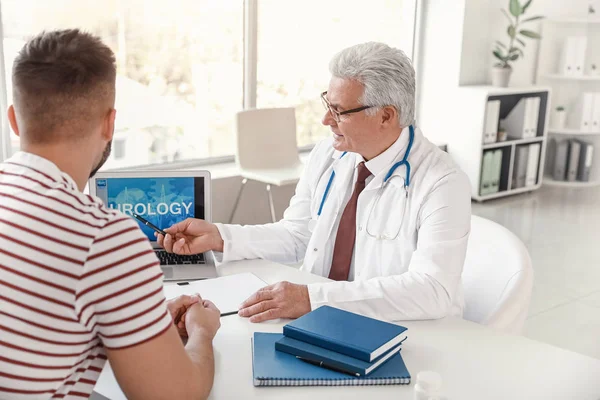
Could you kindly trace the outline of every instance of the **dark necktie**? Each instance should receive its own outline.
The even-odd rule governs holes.
[[[365,187],[365,181],[371,174],[363,161],[358,166],[358,177],[352,195],[345,208],[340,221],[335,242],[332,262],[330,271],[329,278],[337,281],[348,280],[348,277],[354,249],[356,234],[356,221],[357,203],[359,195]]]

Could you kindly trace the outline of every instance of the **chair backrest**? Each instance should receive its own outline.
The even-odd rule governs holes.
[[[471,224],[471,229],[462,279],[465,298],[464,318],[468,320],[492,327],[508,333],[520,334],[527,317],[533,285],[533,270],[531,260],[527,250],[522,241],[506,228],[492,221],[472,215]]]
[[[300,164],[297,146],[295,108],[267,108],[246,110],[237,113],[236,124],[236,140],[237,144],[236,159],[238,166],[244,169],[273,169],[293,167]]]

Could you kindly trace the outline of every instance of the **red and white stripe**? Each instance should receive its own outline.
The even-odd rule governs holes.
[[[162,334],[171,324],[162,289],[163,276],[151,247],[135,221],[117,211],[104,207],[100,200],[79,192],[73,180],[49,161],[22,151],[0,166],[0,399],[72,399],[89,397],[106,360],[105,348],[118,349],[140,344]]]

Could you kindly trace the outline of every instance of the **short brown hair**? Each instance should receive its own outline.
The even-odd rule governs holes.
[[[116,74],[115,56],[111,49],[95,36],[77,29],[68,29],[41,33],[27,42],[14,60],[12,77],[14,102],[22,138],[34,143],[47,143],[64,139],[73,139],[84,134],[89,123],[104,115],[114,107]]]

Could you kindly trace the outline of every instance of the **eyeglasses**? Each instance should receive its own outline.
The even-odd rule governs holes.
[[[364,106],[352,109],[339,112],[338,110],[333,109],[331,105],[326,98],[327,92],[327,91],[321,93],[321,99],[326,111],[330,113],[336,122],[340,122],[342,114],[343,115],[359,112],[374,107],[372,106]]]

